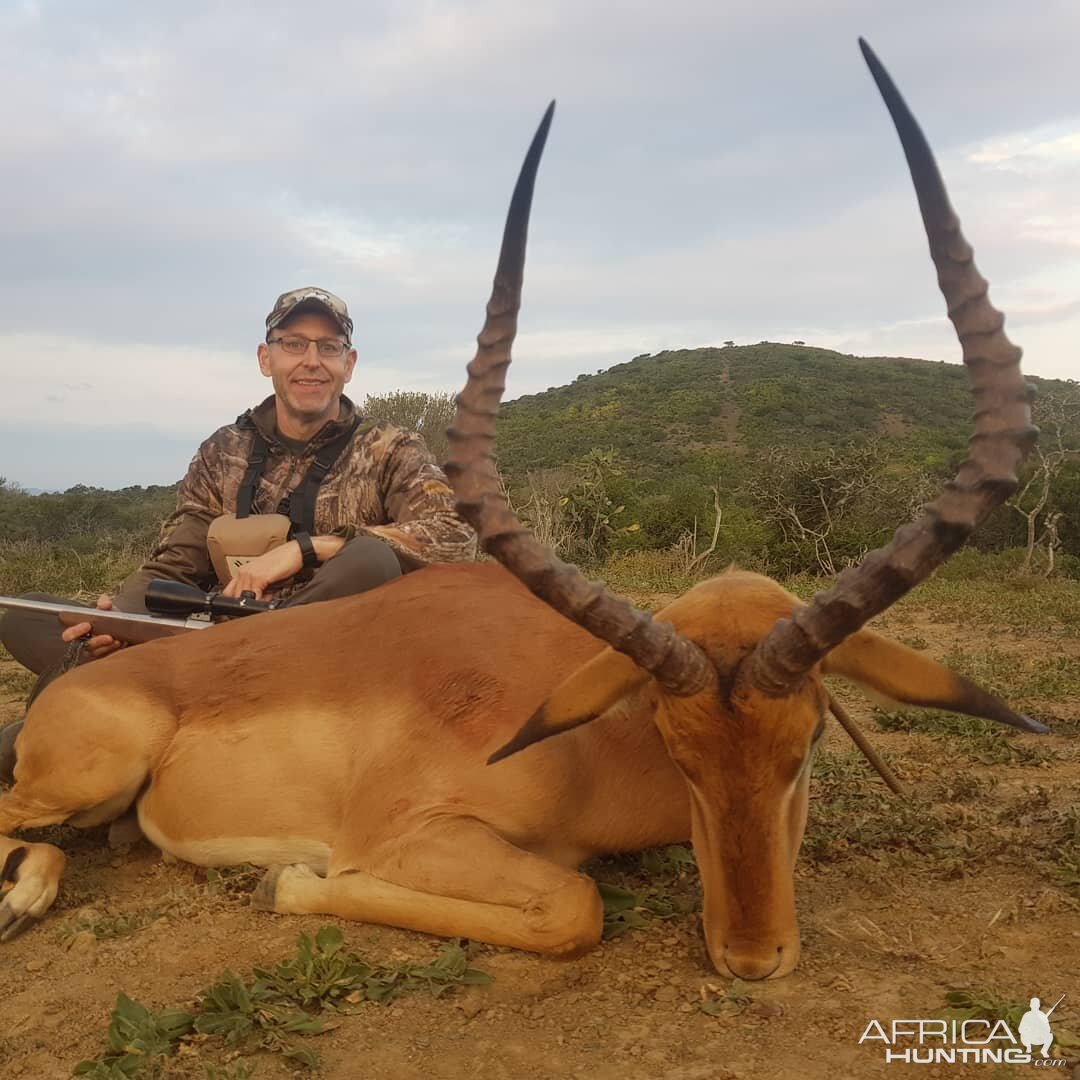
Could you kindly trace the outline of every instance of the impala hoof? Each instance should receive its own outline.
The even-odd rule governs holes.
[[[254,909],[267,911],[276,911],[275,904],[278,880],[285,869],[285,865],[276,865],[269,868],[251,895],[250,904]]]
[[[29,914],[24,914],[12,919],[7,924],[0,936],[0,943],[8,943],[16,938],[39,921],[36,917]],[[6,912],[0,912],[0,922],[4,921],[10,914]]]
[[[0,943],[6,943],[17,937],[43,918],[55,899],[65,861],[62,851],[47,844],[29,843],[12,848],[0,868],[0,884],[9,886],[0,901]]]

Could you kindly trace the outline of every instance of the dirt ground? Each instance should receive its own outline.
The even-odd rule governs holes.
[[[582,960],[558,963],[500,948],[473,945],[471,962],[495,981],[436,998],[416,993],[387,1006],[363,1002],[330,1033],[304,1040],[321,1055],[321,1076],[501,1080],[579,1077],[625,1080],[730,1080],[736,1078],[950,1077],[962,1071],[995,1080],[1028,1075],[1034,1066],[884,1064],[881,1043],[858,1044],[869,1021],[935,1016],[949,990],[982,988],[1013,1001],[1065,999],[1054,1016],[1055,1028],[1080,1033],[1080,866],[1074,829],[1080,804],[1079,698],[1080,636],[1061,626],[1023,635],[909,604],[877,624],[934,655],[988,656],[1030,689],[1019,705],[1055,725],[1056,734],[968,744],[953,731],[875,724],[870,705],[852,692],[842,698],[911,788],[913,800],[894,800],[853,755],[842,731],[830,730],[814,784],[808,837],[796,876],[804,957],[795,975],[779,981],[747,985],[713,1016],[702,1010],[702,1001],[721,1002],[725,984],[709,970],[696,912],[653,921],[604,944]],[[69,1076],[76,1061],[103,1053],[110,1013],[119,990],[153,1008],[184,1005],[227,968],[243,974],[291,955],[298,934],[335,923],[351,949],[375,960],[432,958],[440,943],[418,934],[327,919],[273,916],[249,908],[246,882],[213,891],[204,872],[183,863],[166,864],[146,843],[109,851],[103,831],[50,830],[70,855],[57,906],[41,926],[0,949],[0,1076],[40,1080]],[[24,686],[10,660],[0,667],[0,724],[17,718]],[[282,1077],[293,1073],[280,1056],[260,1052],[218,1075]],[[619,859],[596,867],[596,876],[638,888],[651,883],[638,861]],[[223,1064],[221,1050],[198,1042],[187,1046],[174,1075],[205,1076],[202,1061]],[[685,870],[668,876],[660,887],[694,902],[697,879]],[[1073,1061],[1050,1075],[1080,1077]],[[1044,673],[1065,673],[1055,685]]]

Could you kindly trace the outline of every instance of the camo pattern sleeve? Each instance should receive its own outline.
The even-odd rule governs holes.
[[[392,547],[405,569],[412,569],[438,562],[468,561],[476,558],[477,539],[474,530],[458,516],[455,510],[453,494],[445,474],[437,464],[420,435],[388,425],[379,425],[376,456],[382,459],[377,473],[379,492],[387,523],[363,526],[356,532],[376,536]]]
[[[220,447],[213,437],[202,444],[178,488],[176,508],[163,524],[156,544],[149,557],[138,570],[126,578],[114,598],[114,605],[118,610],[136,612],[145,611],[144,597],[147,585],[154,580],[173,580],[205,589],[209,589],[216,579],[208,557],[207,534],[211,521],[223,512],[217,463]]]
[[[419,435],[378,420],[355,423],[355,406],[345,398],[341,414],[301,450],[289,449],[278,437],[274,422],[274,400],[272,396],[232,424],[218,430],[201,445],[179,487],[176,509],[163,525],[158,541],[148,560],[123,583],[113,602],[120,611],[143,611],[146,586],[153,580],[169,579],[207,589],[216,585],[206,537],[212,520],[223,513],[234,513],[257,428],[268,444],[268,456],[254,496],[253,513],[283,512],[282,505],[302,482],[321,447],[349,428],[354,434],[319,487],[316,498],[313,535],[376,535],[391,547],[406,571],[438,562],[475,559],[476,537],[472,529],[456,514],[449,482]],[[267,593],[280,600],[299,587],[296,577],[275,584]]]

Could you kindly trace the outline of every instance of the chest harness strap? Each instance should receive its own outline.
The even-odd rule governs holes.
[[[358,425],[358,417],[343,433],[320,449],[304,477],[293,491],[286,495],[279,505],[276,512],[287,515],[291,524],[290,534],[294,537],[301,533],[310,535],[314,529],[315,503],[319,487],[352,437]],[[268,445],[262,434],[256,429],[247,468],[238,492],[236,518],[245,518],[252,513],[256,489],[264,471],[268,454]]]

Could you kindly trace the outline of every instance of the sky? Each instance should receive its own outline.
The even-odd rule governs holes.
[[[863,34],[885,62],[928,134],[981,270],[1032,375],[1077,379],[1080,319],[1080,4],[1047,0],[1034,7],[1010,0],[757,0],[388,2],[313,0],[304,3],[2,0],[0,161],[0,475],[33,489],[171,483],[180,478],[200,441],[271,391],[254,358],[266,315],[278,293],[312,283],[340,294],[353,312],[359,358],[350,397],[399,389],[459,390],[484,314],[507,202],[525,147],[550,98],[559,102],[534,201],[522,318],[507,397],[544,390],[644,353],[722,343],[797,340],[861,355],[903,355],[958,362],[897,139],[856,46]]]

